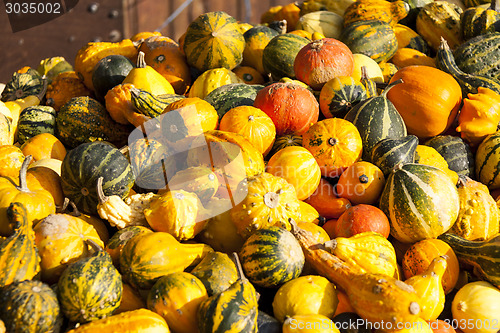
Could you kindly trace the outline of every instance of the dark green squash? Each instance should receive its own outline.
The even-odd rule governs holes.
[[[103,58],[96,64],[92,73],[92,82],[97,99],[104,102],[104,97],[108,91],[117,85],[122,83],[125,78],[135,66],[133,62],[128,58],[122,55],[116,54],[112,54]]]
[[[477,74],[470,74],[466,73],[459,68],[456,63],[452,52],[447,44],[446,40],[442,39],[436,57],[436,64],[438,68],[452,75],[459,84],[462,90],[462,94],[465,98],[469,93],[476,94],[478,86],[488,88],[500,94],[500,81],[495,78],[490,78],[490,77]]]
[[[359,131],[363,145],[363,152],[362,156],[363,160],[370,161],[373,147],[381,140],[389,138],[400,138],[407,135],[406,126],[403,119],[390,100],[386,96],[387,92],[396,84],[401,83],[396,81],[387,87],[380,96],[371,97],[364,101],[359,103],[350,110],[346,115],[344,119],[353,123]]]
[[[238,276],[235,264],[226,253],[215,251],[206,255],[198,265],[194,267],[190,273],[200,279],[205,286],[209,296],[222,292],[228,288],[237,280]]]
[[[89,322],[109,316],[119,307],[121,301],[123,288],[121,275],[113,265],[111,257],[109,254],[92,241],[86,240],[94,248],[95,252],[92,256],[82,259],[69,265],[64,271],[57,284],[57,293],[62,312],[70,321],[82,323]]]
[[[203,99],[210,103],[216,110],[220,119],[231,109],[238,106],[253,106],[254,101],[258,92],[265,86],[261,85],[251,85],[243,83],[235,83],[224,85],[213,90]]]
[[[271,226],[254,231],[243,245],[240,251],[240,258],[246,277],[254,284],[263,287],[277,287],[284,283],[297,277],[301,274],[305,261],[303,253],[299,243],[288,230],[275,226]]]
[[[461,263],[473,266],[475,274],[480,278],[489,281],[498,288],[500,288],[500,234],[494,237],[483,241],[471,241],[450,233],[446,233],[438,237],[452,247],[457,257]]]
[[[445,172],[435,167],[416,163],[409,163],[396,166],[388,177],[380,198],[379,206],[389,219],[390,223],[390,233],[397,240],[404,243],[412,243],[429,238],[435,238],[450,229],[457,218],[459,213],[460,203],[458,191],[455,185]]]
[[[295,77],[294,66],[294,60],[300,49],[311,42],[307,38],[289,33],[288,33],[278,35],[269,41],[269,42],[264,49],[262,57],[263,67],[266,73],[270,73],[272,77],[276,81],[284,77],[293,78]]]
[[[69,151],[63,160],[61,167],[61,183],[64,194],[67,197],[75,204],[80,211],[91,214],[97,214],[97,205],[99,201],[96,187],[98,178],[103,176],[103,181],[102,188],[106,196],[117,195],[125,199],[134,183],[134,176],[129,161],[118,149],[107,143],[99,142],[85,143]]]
[[[19,117],[18,126],[18,142],[22,144],[32,137],[42,133],[46,133],[55,134],[56,122],[56,110],[50,106],[39,105],[37,106],[29,107],[22,110]]]
[[[473,155],[469,145],[465,143],[463,139],[459,137],[450,135],[438,135],[426,141],[424,144],[432,147],[442,155],[447,162],[449,169],[455,171],[460,175],[474,177],[474,166],[475,164]]]
[[[353,53],[361,53],[373,59],[378,63],[388,60],[394,55],[398,47],[397,39],[394,31],[391,25],[385,22],[377,20],[365,20],[351,23],[344,28],[339,38],[339,40],[346,44]]]
[[[416,148],[419,143],[418,138],[414,135],[408,135],[400,138],[389,138],[379,141],[373,148],[371,152],[371,159],[372,163],[379,167],[386,177],[390,174],[394,167],[399,164],[414,163]]]
[[[302,146],[302,136],[300,135],[290,134],[286,134],[281,136],[277,136],[273,144],[273,146],[269,153],[267,155],[267,160],[271,157],[277,152],[282,149],[286,147],[293,146]]]
[[[15,282],[32,279],[37,276],[41,269],[39,256],[35,241],[35,234],[32,224],[27,218],[26,208],[20,203],[15,202],[10,204],[7,210],[7,216],[10,224],[14,226],[14,230],[12,234],[4,240],[0,242],[0,288]]]
[[[9,285],[0,290],[0,318],[5,324],[7,332],[12,333],[22,333],[26,332],[35,333],[59,332],[63,321],[62,315],[56,293],[46,284],[37,280],[26,280],[21,282],[17,282]]]
[[[461,44],[453,51],[454,58],[457,65],[461,70],[468,74],[483,75],[490,78],[495,78],[500,80],[500,32],[486,33],[473,38],[472,38]]]
[[[351,108],[360,102],[368,98],[365,86],[360,82],[351,77],[336,77],[325,84],[321,90],[319,98],[320,108],[323,115],[327,118],[335,117],[339,118],[343,118]]]
[[[42,77],[34,68],[30,68],[23,73],[14,72],[10,80],[7,82],[5,87],[1,94],[0,100],[4,102],[8,101],[12,101],[17,99],[24,98],[31,95],[39,95],[44,89],[44,85],[46,85],[45,79],[42,79]]]
[[[61,107],[56,117],[56,135],[67,148],[74,148],[81,144],[96,141],[108,141],[120,147],[126,144],[128,136],[134,127],[120,124],[115,122],[111,117],[103,105],[93,98],[84,96],[75,97]]]
[[[252,284],[244,275],[238,259],[236,259],[236,265],[238,269],[239,279],[223,292],[213,295],[201,303],[199,307],[197,316],[198,320],[198,326],[200,333],[227,332],[236,332],[257,333],[257,328],[258,304],[256,291]]]

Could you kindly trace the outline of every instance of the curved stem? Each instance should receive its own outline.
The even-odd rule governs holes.
[[[84,242],[94,250],[94,252],[104,251],[103,250],[103,248],[93,240],[91,239],[85,239]]]
[[[16,186],[17,189],[22,192],[28,192],[30,191],[28,187],[27,186],[27,178],[26,180],[28,167],[32,160],[32,155],[27,155],[29,156],[26,156],[23,162],[19,172],[19,186]]]
[[[78,217],[82,215],[79,211],[74,202],[70,200],[69,203],[73,209],[72,213],[69,215],[75,216],[73,217]]]
[[[97,192],[99,203],[102,204],[106,202],[109,198],[104,194],[102,187],[103,178],[102,176],[98,178],[97,183]]]
[[[136,67],[139,68],[145,68],[146,66],[145,57],[145,53],[141,51],[139,51],[137,60],[137,64]]]
[[[235,251],[231,254],[233,255],[233,259],[235,263],[237,269],[238,275],[240,281],[246,281],[247,279],[244,274],[238,255]]]

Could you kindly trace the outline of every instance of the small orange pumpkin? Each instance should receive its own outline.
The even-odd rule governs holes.
[[[355,126],[350,122],[341,118],[329,118],[317,122],[310,127],[308,131],[303,134],[303,141],[302,145],[311,152],[320,166],[322,175],[328,177],[338,177],[343,171],[361,158],[362,150],[362,140],[359,132]]]
[[[185,94],[191,83],[191,77],[190,70],[185,57],[181,52],[177,43],[171,38],[163,36],[152,36],[146,39],[140,44],[139,51],[145,52],[145,59],[146,63],[158,72],[169,81],[174,89],[176,94]]]
[[[462,101],[462,92],[459,84],[451,75],[439,69],[427,66],[419,66],[415,65],[401,68],[394,75],[390,81],[391,83],[402,78],[403,82],[394,86],[387,94],[387,98],[392,102],[402,117],[407,127],[408,134],[413,134],[420,138],[429,138],[445,132],[455,120]]]
[[[345,198],[341,198],[337,197],[334,187],[329,181],[324,178],[321,178],[319,184],[314,192],[307,198],[303,201],[309,204],[318,211],[319,215],[327,219],[336,219],[340,217],[351,205],[350,201]]]
[[[118,123],[123,124],[131,124],[138,127],[150,119],[149,117],[137,112],[132,103],[132,96],[130,90],[134,85],[128,83],[126,84],[120,84],[109,90],[105,96],[105,106],[112,119]]]
[[[255,147],[265,156],[271,149],[275,140],[276,130],[275,126],[271,118],[261,110],[252,106],[238,106],[228,111],[222,118],[219,125],[219,129],[223,131],[233,132],[241,134]]]
[[[336,189],[337,193],[340,197],[344,197],[350,200],[354,204],[376,204],[385,184],[385,178],[383,172],[375,165],[369,162],[363,161],[359,161],[348,167],[340,176]]]
[[[264,84],[265,82],[264,78],[261,73],[254,68],[249,66],[239,66],[235,68],[234,67],[233,71],[244,83],[251,84]]]
[[[84,96],[93,96],[93,92],[85,86],[82,80],[75,71],[66,71],[58,74],[47,87],[46,98],[46,104],[53,107],[57,111],[73,97]]]
[[[33,160],[36,161],[47,158],[52,158],[57,159],[62,161],[66,155],[66,149],[62,142],[58,138],[53,135],[49,133],[41,133],[29,139],[20,147],[21,150],[25,156],[29,155],[33,155]]]

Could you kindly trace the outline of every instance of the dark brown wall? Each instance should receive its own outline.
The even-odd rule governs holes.
[[[31,66],[36,68],[42,59],[54,56],[63,56],[72,64],[79,48],[93,40],[109,41],[127,38],[140,31],[153,31],[161,27],[163,22],[178,8],[187,0],[101,0],[97,1],[85,0],[80,0],[75,8],[64,15],[42,25],[14,33],[12,32],[7,15],[2,4],[0,4],[0,82],[6,83],[14,71],[24,66]],[[251,11],[246,11],[245,0],[192,0],[189,4],[171,23],[161,30],[162,34],[177,40],[183,34],[189,23],[199,15],[206,12],[222,10],[239,20],[244,21],[249,17],[249,23],[255,24],[259,23],[261,14],[273,6],[289,4],[293,0],[249,0]],[[97,11],[92,12],[88,9],[94,4],[98,4]]]

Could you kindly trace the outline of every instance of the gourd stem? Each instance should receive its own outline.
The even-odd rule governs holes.
[[[387,86],[382,93],[381,96],[386,97],[387,94],[389,90],[393,87],[398,84],[403,83],[403,79],[399,79],[395,81],[387,85]]]
[[[47,80],[46,75],[43,75],[42,78],[42,89],[38,95],[37,96],[37,97],[41,102],[47,91],[48,84]]]
[[[104,194],[102,187],[103,178],[102,176],[98,178],[97,183],[97,187],[96,185],[98,198],[100,204],[102,204],[106,202],[109,198]]]
[[[137,68],[146,68],[145,55],[146,54],[142,51],[139,51],[137,61]]]
[[[72,216],[77,217],[81,216],[83,214],[81,214],[76,206],[76,205],[73,201],[69,201],[69,203],[73,209],[72,213],[71,214]]]
[[[69,198],[65,197],[64,196],[64,201],[61,207],[57,206],[58,212],[62,212],[61,213],[65,212],[67,208],[70,203],[70,202]]]
[[[28,167],[31,162],[32,158],[32,155],[27,155],[29,156],[26,156],[23,162],[19,172],[19,186],[16,187],[19,191],[24,192],[29,192],[29,190],[27,186],[27,178],[26,180]]]
[[[93,240],[91,239],[85,239],[84,242],[94,250],[94,252],[104,251],[103,250],[103,248]]]
[[[245,281],[247,280],[246,276],[245,276],[237,253],[233,251],[232,256],[233,254],[233,259],[235,263],[237,269],[238,275],[240,281]]]
[[[324,242],[323,245],[327,251],[328,251],[333,254],[333,249],[334,251],[337,246],[337,241],[335,239],[331,239],[331,240]]]

